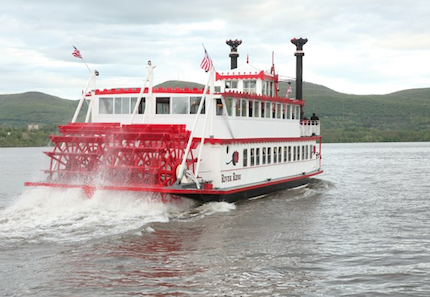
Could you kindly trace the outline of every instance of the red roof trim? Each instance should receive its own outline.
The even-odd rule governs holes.
[[[195,88],[189,89],[191,88],[183,88],[185,89],[177,88],[164,88],[161,87],[157,88],[153,88],[153,93],[174,93],[195,94],[203,94],[204,89]],[[139,94],[141,90],[141,88],[116,88],[114,89],[107,89],[101,90],[97,89],[95,92],[96,95],[104,95],[125,94]],[[144,93],[148,93],[148,88],[145,88]]]
[[[216,80],[224,80],[245,79],[259,79],[263,80],[265,79],[267,80],[278,81],[278,75],[270,75],[266,74],[263,70],[259,72],[253,72],[255,73],[249,72],[248,73],[244,72],[243,73],[239,72],[235,73],[234,70],[231,74],[230,72],[224,73],[219,74],[221,73],[216,72]]]

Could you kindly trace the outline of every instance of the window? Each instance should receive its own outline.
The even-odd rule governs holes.
[[[113,98],[106,98],[102,97],[100,98],[99,99],[99,113],[102,114],[113,114]]]
[[[223,115],[223,105],[221,99],[216,99],[216,115],[221,116]]]
[[[277,163],[277,154],[278,156],[277,151],[277,147],[274,147],[274,163]]]
[[[131,106],[131,104],[130,97],[120,97],[114,98],[100,97],[99,100],[99,113],[102,114],[131,114],[133,110],[134,106]],[[135,99],[134,102],[136,102]]]
[[[298,105],[296,106],[295,107],[295,115],[294,119],[295,119],[299,120],[300,118],[300,106]]]
[[[262,93],[263,95],[274,96],[275,93],[273,92],[274,88],[274,83],[269,81],[265,81],[263,82]]]
[[[289,104],[287,104],[286,117],[287,119],[291,119],[291,105]]]
[[[188,106],[189,98],[187,97],[173,97],[171,98],[172,108],[172,114],[188,114]]]
[[[264,118],[265,116],[265,102],[261,102],[261,117]]]
[[[293,148],[293,161],[296,161],[296,151],[297,149],[295,145]]]
[[[238,81],[234,81],[229,80],[225,81],[225,88],[228,89],[237,89],[238,85]]]
[[[269,148],[271,147],[267,148],[267,164],[271,164],[271,148]]]
[[[234,98],[229,97],[225,99],[225,103],[226,109],[228,116],[232,116],[233,99]]]
[[[244,93],[248,93],[252,94],[256,93],[256,80],[244,80],[243,83],[244,84],[243,91]]]
[[[260,148],[256,148],[256,158],[255,162],[256,160],[255,164],[257,165],[260,165]]]
[[[121,114],[121,108],[122,102],[122,98],[114,98],[114,114]]]
[[[141,98],[141,99],[137,112],[137,114],[143,114],[145,111],[145,98]],[[134,111],[135,106],[137,101],[137,97],[132,97],[131,100],[131,113],[135,112]]]
[[[253,103],[254,109],[253,107],[254,113],[254,117],[260,117],[260,109],[261,111],[260,104],[262,102],[258,101],[254,101]]]
[[[282,147],[278,147],[278,162],[281,163],[282,161],[281,157],[282,155]]]
[[[265,106],[266,112],[266,118],[271,118],[271,113],[272,109],[271,106],[271,102],[265,102],[266,108]]]
[[[284,146],[284,152],[283,156],[284,154],[283,162],[287,162],[287,150],[288,150],[287,146]]]
[[[156,114],[169,114],[170,112],[170,98],[168,97],[159,97],[157,98],[156,99]]]
[[[281,118],[282,105],[281,103],[277,103],[276,106],[276,118],[279,118],[277,119]]]
[[[130,107],[130,98],[128,97],[124,97],[126,98],[122,98],[121,114],[131,114]]]
[[[248,100],[244,99],[241,99],[241,116],[243,117],[247,117],[247,113],[248,107],[247,109],[248,104]]]
[[[262,163],[263,165],[266,164],[266,149],[264,146],[262,149]]]
[[[250,166],[254,166],[255,164],[255,149],[253,148],[251,149],[250,150],[251,159],[250,162]]]
[[[190,114],[197,114],[200,103],[202,98],[200,97],[190,97]],[[203,102],[202,111],[201,109],[201,114],[205,114],[205,105]]]
[[[292,160],[291,155],[291,146],[288,146],[288,162],[291,162],[291,158]]]
[[[236,117],[240,117],[241,115],[241,111],[240,113],[241,108],[240,99],[233,99],[235,100],[236,112]]]
[[[248,164],[248,151],[249,150],[245,149],[243,151],[243,167],[246,167]]]

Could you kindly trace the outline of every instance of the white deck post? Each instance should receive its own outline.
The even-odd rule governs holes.
[[[88,92],[89,87],[92,81],[94,80],[98,73],[94,70],[91,74],[86,87],[82,95],[78,105],[76,109],[75,113],[71,121],[71,123],[75,123],[78,117],[80,111],[85,101],[85,98]]]
[[[148,72],[146,77],[144,81],[143,87],[141,89],[136,102],[135,106],[133,110],[132,116],[130,122],[130,124],[132,124],[134,120],[134,118],[138,111],[138,108],[142,99],[143,94],[145,90],[147,82],[151,79],[152,79],[152,72],[154,67],[151,66],[151,62],[149,60],[148,62]],[[146,112],[147,106],[145,106],[145,114]],[[147,105],[147,101],[145,104]]]
[[[148,73],[147,77],[148,85],[148,94],[146,98],[145,105],[145,109],[143,117],[142,123],[148,122],[149,123],[151,122],[152,114],[155,114],[155,107],[156,107],[153,101],[153,69],[156,67],[151,65],[151,61],[148,61]]]

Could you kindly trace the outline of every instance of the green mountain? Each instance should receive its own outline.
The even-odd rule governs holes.
[[[305,116],[309,117],[315,112],[322,121],[324,140],[329,142],[338,141],[342,142],[361,141],[430,141],[430,88],[406,90],[384,95],[355,95],[340,93],[321,85],[304,82],[303,93],[305,101]],[[68,123],[74,114],[78,101],[74,100],[67,100],[57,97],[37,92],[28,92],[22,94],[0,95],[0,127],[26,128],[30,124],[37,124],[41,126],[51,126]],[[203,88],[203,85],[189,82],[177,81],[167,81],[155,87]],[[279,96],[285,96],[287,88],[287,82],[280,82],[279,87]],[[295,83],[290,84],[294,92],[289,96],[294,98]],[[85,112],[81,112],[81,120],[83,119]]]
[[[323,134],[325,141],[333,142],[402,141],[430,141],[430,88],[410,89],[383,95],[356,95],[340,93],[320,85],[305,83],[303,89],[305,100],[305,115],[309,117],[315,111],[322,121]],[[280,87],[280,94],[285,94],[286,90],[286,84]]]
[[[38,92],[27,92],[27,93],[7,95],[0,95],[0,126],[8,126],[15,127],[26,126],[29,124],[47,125],[52,124],[67,124],[72,118],[78,102],[76,101],[68,100]]]

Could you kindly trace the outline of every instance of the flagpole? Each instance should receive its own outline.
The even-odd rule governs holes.
[[[95,90],[95,79],[99,74],[97,70],[92,71],[84,60],[79,50],[74,46],[73,45],[74,50],[72,54],[74,57],[79,58],[81,59],[87,68],[90,74],[90,78],[84,92],[83,93],[80,100],[74,115],[71,122],[74,123],[76,122],[78,116],[81,109],[82,108],[86,98],[91,82],[93,82],[94,92]],[[92,105],[92,101],[91,99],[88,109],[87,114],[84,122],[88,122],[91,111]],[[91,90],[91,96],[93,96],[93,92]]]
[[[89,67],[82,57],[81,58],[81,59],[84,63],[90,73],[92,73]]]

